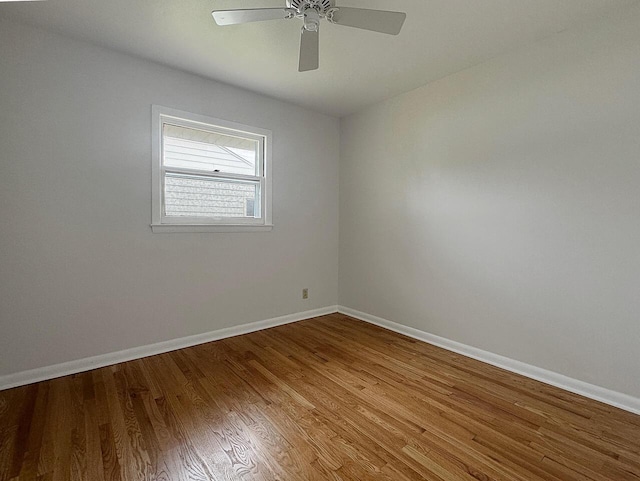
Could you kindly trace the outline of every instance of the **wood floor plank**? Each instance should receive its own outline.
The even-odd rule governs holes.
[[[640,417],[600,403],[339,314],[322,317],[0,392],[0,481],[19,480],[164,481],[185,480],[320,481],[324,480],[445,481],[640,481]]]

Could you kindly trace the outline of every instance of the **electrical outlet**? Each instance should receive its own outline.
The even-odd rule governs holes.
[[[308,288],[304,288],[302,291],[302,299],[308,299],[309,295]]]

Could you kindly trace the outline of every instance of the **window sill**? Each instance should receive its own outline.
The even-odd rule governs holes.
[[[273,227],[273,224],[250,225],[239,224],[231,225],[191,224],[151,224],[152,233],[214,233],[255,232],[264,232],[271,231]]]

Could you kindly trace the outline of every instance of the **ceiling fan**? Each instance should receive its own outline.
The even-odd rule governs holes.
[[[324,18],[331,23],[394,35],[399,34],[407,13],[344,7],[337,7],[334,0],[286,0],[286,8],[219,10],[212,12],[213,17],[218,25],[230,25],[269,20],[300,18],[304,21],[301,33],[299,68],[300,72],[318,69],[319,62],[319,30],[320,20]]]

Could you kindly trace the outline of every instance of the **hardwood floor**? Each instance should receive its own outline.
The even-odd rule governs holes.
[[[461,480],[617,480],[640,480],[640,417],[475,361],[339,314],[336,314],[0,392],[0,480],[237,480]]]

